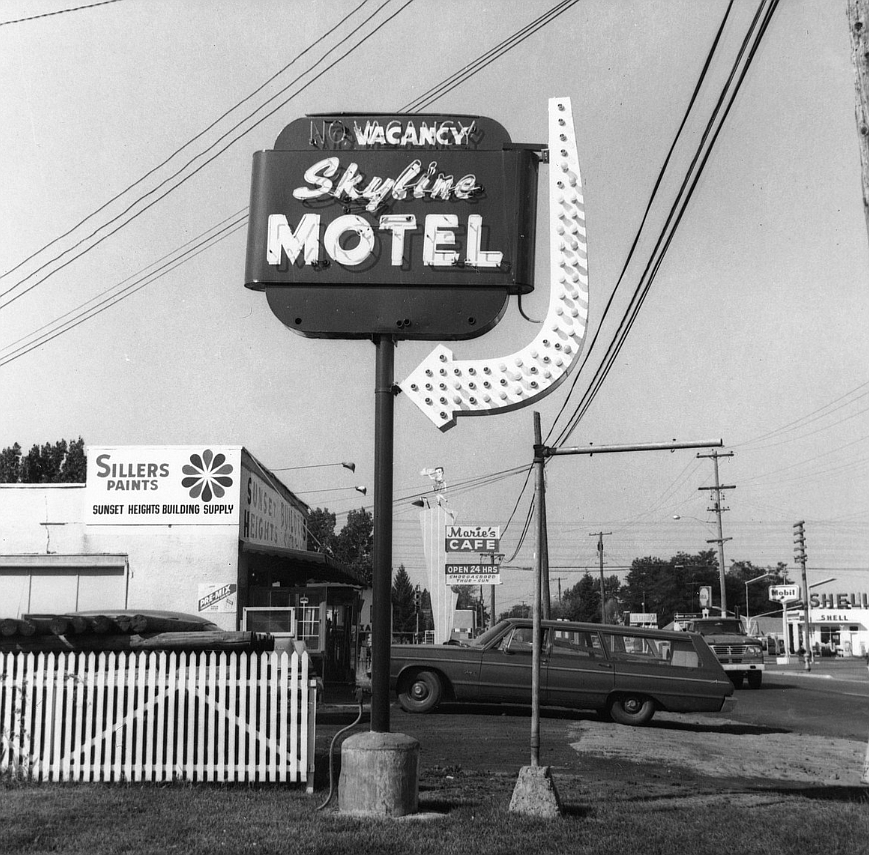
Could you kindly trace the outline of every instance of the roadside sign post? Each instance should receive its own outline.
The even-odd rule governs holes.
[[[442,431],[454,426],[457,416],[491,414],[526,406],[555,389],[574,367],[587,327],[588,286],[584,210],[570,99],[549,100],[549,146],[513,143],[505,128],[489,117],[441,114],[319,114],[297,119],[281,130],[273,149],[254,154],[244,285],[264,292],[272,312],[286,327],[308,338],[371,339],[376,347],[374,524],[371,734],[378,739],[344,741],[342,775],[358,776],[349,787],[347,811],[396,816],[417,811],[416,794],[403,793],[394,767],[380,784],[389,792],[374,793],[372,772],[386,752],[402,763],[417,763],[418,750],[389,737],[394,396],[401,390]],[[484,335],[502,319],[510,296],[533,291],[538,165],[550,161],[551,265],[554,279],[546,321],[536,339],[516,353],[479,360],[457,360],[441,343],[401,385],[394,382],[394,350],[397,340],[459,341]]]
[[[579,447],[548,447],[542,444],[542,435],[540,429],[539,413],[534,412],[535,443],[534,448],[534,466],[537,473],[535,499],[537,503],[538,538],[534,588],[534,628],[532,668],[532,711],[531,766],[536,766],[539,761],[539,671],[542,640],[539,631],[541,625],[540,608],[544,566],[548,566],[545,553],[546,535],[546,519],[542,510],[545,506],[545,488],[544,469],[546,460],[550,457],[564,455],[587,455],[681,449],[719,447],[723,445],[723,439],[692,442],[671,442]]]
[[[789,647],[789,634],[787,612],[788,614],[788,604],[799,600],[801,596],[799,585],[779,585],[769,587],[769,600],[776,602],[780,602],[782,606],[782,624],[783,628],[782,632],[784,641],[784,659],[786,664],[790,662]]]
[[[537,544],[535,565],[532,615],[533,633],[532,656],[532,714],[530,748],[531,752],[531,766],[536,768],[539,764],[540,732],[540,667],[542,648],[541,600],[544,564],[548,566],[548,560],[543,553],[547,549],[546,528],[546,519],[543,509],[545,498],[545,461],[543,450],[540,417],[539,412],[534,412],[534,431],[535,500],[537,504]]]
[[[795,557],[801,568],[802,599],[805,613],[804,630],[804,656],[805,670],[810,672],[812,661],[812,649],[810,637],[811,622],[810,611],[809,588],[807,580],[807,573],[806,566],[807,558],[805,546],[805,521],[799,521],[793,525],[794,530]]]

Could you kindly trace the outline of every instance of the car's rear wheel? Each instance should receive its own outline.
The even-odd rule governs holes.
[[[654,702],[650,699],[641,695],[629,694],[617,697],[610,704],[609,711],[613,720],[621,724],[632,726],[641,726],[647,724],[653,717],[655,710]]]
[[[748,673],[747,677],[749,688],[753,689],[757,689],[761,688],[763,673],[758,671]]]
[[[423,670],[414,672],[403,677],[398,687],[398,698],[400,706],[407,712],[416,713],[422,713],[429,712],[435,709],[439,703],[443,694],[443,686],[438,675],[430,671]]]

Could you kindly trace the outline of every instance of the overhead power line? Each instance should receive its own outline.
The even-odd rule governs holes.
[[[0,356],[0,367],[10,363],[98,315],[194,258],[244,227],[247,222],[247,207],[237,212],[141,270],[61,316],[13,342],[0,348],[0,353],[7,351],[6,355]]]
[[[628,336],[665,257],[737,96],[778,3],[778,0],[762,0],[742,44],[688,169],[627,309],[600,365],[567,424],[554,444],[563,443],[571,434],[587,411],[607,377]]]
[[[869,395],[869,380],[850,390],[832,401],[780,427],[734,446],[749,450],[772,447],[780,443],[773,443],[769,445],[758,445],[760,443],[805,427],[814,422],[827,417],[840,410]],[[867,411],[864,409],[846,417],[835,423],[835,425]],[[817,431],[780,441],[787,442],[813,435]]]
[[[681,138],[688,120],[693,111],[699,94],[705,81],[711,64],[719,45],[721,37],[728,21],[733,4],[731,0],[725,11],[709,50],[681,121],[657,177],[647,203],[646,207],[615,286],[611,292],[592,340],[586,351],[581,365],[576,372],[569,391],[547,437],[547,443],[558,420],[563,414],[582,375],[582,371],[596,345],[598,338],[633,257],[640,238],[644,231],[652,208],[676,147]]]
[[[158,165],[112,198],[67,231],[5,273],[0,275],[0,279],[21,268],[24,264],[72,233],[103,211],[120,198],[170,162],[194,142],[200,139],[210,130],[239,107],[250,100],[313,48],[312,44],[263,84],[212,122],[209,126],[173,152]],[[442,90],[444,84],[450,84],[452,89],[477,71],[468,72],[469,67],[479,69],[521,42],[531,34],[553,20],[574,4],[578,0],[564,0],[550,10],[503,42],[495,49],[486,53],[475,62],[461,71],[462,79],[454,75],[434,88]],[[137,199],[123,212],[100,226],[89,235],[44,264],[34,272],[20,280],[4,292],[0,293],[0,298],[8,295],[35,275],[97,235],[101,231],[127,214],[137,205],[178,176],[205,153],[201,152],[191,158],[171,176]],[[118,231],[147,210],[199,171],[227,148],[227,145],[193,172],[180,180],[168,191],[131,216],[115,229],[102,237],[62,265],[49,272],[43,278],[0,306],[1,309],[35,287]],[[73,328],[99,312],[92,312],[85,316],[76,316],[76,321],[69,323],[66,329],[57,329],[49,335],[40,338],[30,346],[19,349],[5,359],[0,359],[0,367],[10,361],[23,355],[32,349],[55,338],[67,329]],[[295,80],[250,113],[240,122],[218,139],[218,143],[252,117],[272,100],[287,91],[291,86],[326,58],[336,48],[332,48],[306,71],[299,75]],[[364,1],[317,41],[322,41],[333,33],[369,0]],[[351,35],[356,33],[381,11],[391,0],[386,0],[375,11],[352,31]],[[388,21],[384,21],[370,33],[365,36],[352,50],[361,44]],[[17,344],[24,339],[32,338],[46,328],[45,326],[12,344]],[[389,20],[405,9],[414,0],[408,0]],[[113,304],[136,291],[130,291],[111,303]],[[285,99],[279,107],[284,105],[289,99]],[[259,118],[258,124],[268,116]],[[231,146],[241,135],[229,143]],[[248,133],[254,125],[242,133]],[[341,58],[345,57],[352,51],[348,51]],[[212,143],[208,148],[213,148],[216,143]],[[12,345],[7,345],[5,349],[9,350]],[[308,81],[305,88],[314,81]],[[62,317],[67,317],[72,313],[68,313]],[[328,67],[334,67],[335,63]]]
[[[401,108],[401,112],[420,112],[444,96],[530,37],[575,5],[580,0],[562,0],[534,20],[467,65]]]
[[[352,53],[411,4],[414,0],[407,0],[398,11],[375,26],[340,56],[265,114],[255,119],[251,125],[240,132],[184,177],[178,178],[198,160],[204,157],[235,132],[311,72],[331,54],[347,43],[348,36],[327,50],[323,56],[237,123],[150,190],[137,197],[120,213],[110,218],[85,237],[44,263],[0,294],[0,298],[6,297],[49,266],[93,239],[101,232],[128,215],[127,219],[73,256],[0,305],[3,309],[106,240],[176,190],[246,135],[281,109],[290,101]],[[174,152],[161,163],[82,220],[65,233],[8,271],[5,276],[76,230],[96,214],[101,212],[168,163],[179,153],[185,149],[292,65],[312,48],[309,47],[253,93],[232,107],[205,129]],[[393,0],[385,0],[377,9],[351,32],[350,37],[357,33]],[[132,214],[132,210],[175,179],[179,179],[164,192]],[[319,44],[338,29],[356,10],[353,11],[314,44]]]
[[[0,22],[0,26],[5,26],[13,24],[18,24],[74,12],[92,9],[98,7],[120,2],[120,0],[102,0],[99,2],[40,14],[27,17]]]

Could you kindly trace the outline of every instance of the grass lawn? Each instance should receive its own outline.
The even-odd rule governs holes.
[[[0,784],[0,853],[62,852],[71,855],[164,855],[168,852],[199,853],[325,853],[332,855],[371,853],[456,853],[462,855],[553,853],[718,855],[777,855],[782,851],[858,855],[869,850],[869,788],[829,788],[784,790],[682,786],[676,781],[662,781],[658,788],[554,773],[565,815],[549,821],[514,815],[508,809],[515,777],[453,770],[428,770],[420,783],[420,815],[414,818],[365,820],[346,817],[335,810],[337,799],[319,811],[329,792],[325,788],[308,797],[296,787],[198,785]]]

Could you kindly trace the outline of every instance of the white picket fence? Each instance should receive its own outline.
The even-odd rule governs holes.
[[[313,790],[316,705],[316,681],[310,678],[308,653],[236,653],[112,652],[108,653],[0,653],[0,772],[35,781],[139,781],[306,782],[309,793]]]

